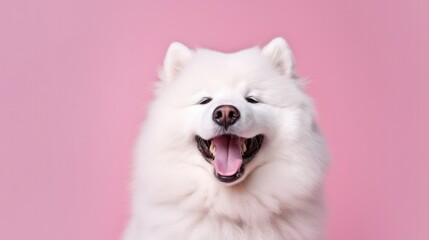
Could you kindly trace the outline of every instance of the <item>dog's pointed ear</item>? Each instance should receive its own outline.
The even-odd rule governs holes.
[[[183,68],[186,63],[191,57],[193,55],[193,51],[183,44],[178,42],[174,42],[170,44],[168,49],[161,69],[159,75],[160,79],[164,82],[170,82],[177,77]]]
[[[271,62],[274,68],[280,71],[280,73],[286,76],[291,78],[295,78],[295,62],[293,54],[290,49],[288,44],[282,37],[277,37],[270,41],[267,45],[262,48],[262,54],[268,58]]]

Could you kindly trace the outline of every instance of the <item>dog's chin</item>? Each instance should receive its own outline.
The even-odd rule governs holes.
[[[195,137],[197,147],[201,154],[203,159],[205,159],[208,163],[212,165],[214,177],[220,182],[227,186],[231,186],[242,182],[249,173],[245,171],[247,165],[257,154],[261,148],[264,138],[263,134],[260,134],[250,138],[245,138],[237,135],[227,134],[222,134],[206,140],[197,135]]]

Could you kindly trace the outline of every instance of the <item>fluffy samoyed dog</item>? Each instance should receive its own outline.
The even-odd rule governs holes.
[[[313,240],[322,238],[323,218],[323,182],[328,161],[328,156],[322,135],[315,120],[315,113],[311,98],[304,92],[302,81],[295,75],[293,54],[283,38],[276,38],[262,48],[256,47],[233,53],[222,53],[205,49],[192,50],[180,43],[172,43],[167,52],[156,89],[155,96],[137,142],[133,173],[131,218],[123,240],[272,240]]]

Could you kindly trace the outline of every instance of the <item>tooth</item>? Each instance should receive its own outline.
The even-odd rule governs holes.
[[[216,150],[215,146],[212,144],[210,146],[210,152],[211,152],[213,156],[215,156]]]
[[[245,142],[243,142],[241,146],[241,152],[242,154],[246,152],[247,148]]]

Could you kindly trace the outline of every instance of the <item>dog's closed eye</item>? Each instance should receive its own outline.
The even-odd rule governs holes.
[[[208,103],[213,99],[209,97],[205,97],[201,99],[198,103],[198,104],[203,105]]]
[[[260,102],[254,97],[250,96],[248,97],[246,97],[245,100],[250,103],[255,104]]]

